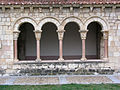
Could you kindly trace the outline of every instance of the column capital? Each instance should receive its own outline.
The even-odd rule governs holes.
[[[41,32],[43,31],[41,30],[34,30],[34,32],[42,33]]]
[[[40,40],[41,38],[41,36],[42,30],[36,30],[34,31],[35,33],[36,40]]]
[[[17,31],[13,31],[13,39],[16,40],[17,40],[19,35],[20,31],[16,30]]]
[[[58,36],[59,40],[63,40],[63,38],[65,30],[57,30],[58,34]]]
[[[106,30],[104,30],[100,32],[104,33],[103,34],[103,39],[108,39],[108,31]]]
[[[56,31],[60,33],[61,32],[65,32],[65,30],[58,30]]]
[[[86,37],[88,30],[79,30],[81,37],[81,39],[86,39]]]

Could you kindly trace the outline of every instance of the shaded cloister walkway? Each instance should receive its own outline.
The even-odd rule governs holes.
[[[72,59],[72,60],[76,59],[80,59],[82,54],[82,47],[80,46],[82,46],[81,42],[82,44],[80,35],[79,31],[80,29],[78,24],[74,22],[70,22],[66,24],[64,28],[65,29],[65,33],[63,39],[63,55],[65,60],[69,60]]]
[[[18,39],[18,59],[21,60],[35,60],[36,58],[36,40],[34,32],[34,26],[32,24],[28,23],[22,23],[24,24],[20,25],[19,29],[20,33]]]
[[[41,48],[40,46],[41,50],[41,59],[44,60],[57,60],[59,56],[59,49],[58,44],[59,46],[58,41],[57,31],[56,33],[57,28],[55,24],[48,22],[49,23],[45,23],[42,27],[41,42]]]
[[[46,18],[40,21],[40,22],[37,27],[37,25],[36,22],[31,19],[26,19],[18,20],[16,25],[15,27],[15,31],[13,32],[14,40],[14,57],[16,61],[21,60],[36,60],[41,61],[41,59],[46,60],[59,60],[63,61],[64,59],[67,60],[75,60],[75,59],[79,60],[84,61],[88,59],[108,59],[108,30],[103,30],[107,28],[104,24],[106,24],[103,20],[99,18],[93,20],[92,18],[88,19],[84,25],[85,25],[85,28],[83,28],[83,25],[81,21],[77,18],[72,17],[74,18],[69,18],[65,19],[62,23],[64,24],[60,24],[60,23],[57,19],[53,18]]]
[[[89,59],[98,59],[102,58],[100,56],[104,53],[101,51],[104,51],[103,46],[103,38],[102,31],[101,33],[102,28],[100,24],[96,22],[91,22],[88,26],[87,28],[88,30],[86,38],[86,58]]]

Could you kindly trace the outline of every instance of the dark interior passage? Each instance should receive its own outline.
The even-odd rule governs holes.
[[[102,34],[101,31],[102,28],[100,24],[96,22],[91,22],[88,26],[87,28],[88,30],[86,42],[86,55],[87,59],[100,59],[100,50],[101,46],[100,46]]]
[[[49,23],[45,23],[42,28],[41,44],[41,59],[44,60],[57,60],[59,55],[59,45],[58,40],[59,42],[58,37],[58,35],[56,31],[57,29],[56,25],[52,23],[48,22]]]
[[[24,23],[19,27],[20,33],[18,39],[18,45],[17,43],[18,47],[18,59],[21,60],[35,60],[36,58],[36,41],[34,31],[33,33],[34,28],[32,24],[28,23]]]
[[[82,46],[80,45],[82,45],[79,31],[80,29],[77,23],[73,22],[68,22],[70,23],[67,23],[64,29],[65,29],[65,32],[63,42],[63,53],[64,59],[67,59],[65,60],[70,59],[68,60],[73,59],[71,60],[76,59],[80,59],[81,58],[82,50]]]

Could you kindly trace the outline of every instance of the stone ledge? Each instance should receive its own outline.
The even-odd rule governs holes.
[[[109,61],[110,60],[97,59],[93,59],[84,61],[78,60],[66,60],[62,61],[56,60],[42,60],[41,62],[33,61],[20,61],[13,63],[16,64],[35,64],[48,63],[108,63]]]
[[[113,69],[109,66],[104,65],[107,63],[101,62],[103,63],[96,62],[92,63],[94,62],[87,62],[89,63],[85,62],[84,63],[82,62],[54,62],[56,63],[51,62],[49,63],[45,62],[39,63],[36,62],[32,63],[18,63],[14,64],[12,69],[15,71],[9,75],[18,76],[22,76],[26,75],[31,76],[38,75],[36,76],[41,75],[89,75],[104,74],[113,74],[115,70]]]

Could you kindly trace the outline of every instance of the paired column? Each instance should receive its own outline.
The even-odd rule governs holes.
[[[81,60],[84,61],[88,59],[86,59],[85,50],[85,43],[86,37],[88,30],[79,30],[81,36],[82,42],[82,56]]]
[[[108,58],[108,31],[102,31],[103,33],[104,45],[104,58],[102,59],[107,60]]]
[[[63,57],[63,38],[65,30],[57,30],[58,34],[59,44],[59,59],[57,60],[62,61],[64,60]]]
[[[40,56],[40,42],[42,30],[35,30],[37,31],[33,31],[35,32],[35,36],[37,41],[37,57],[36,61],[39,61],[37,62],[41,61]]]
[[[18,62],[19,60],[18,61],[17,50],[18,50],[17,47],[17,41],[20,31],[17,31],[17,30],[13,32],[13,36],[14,44],[14,62]]]

